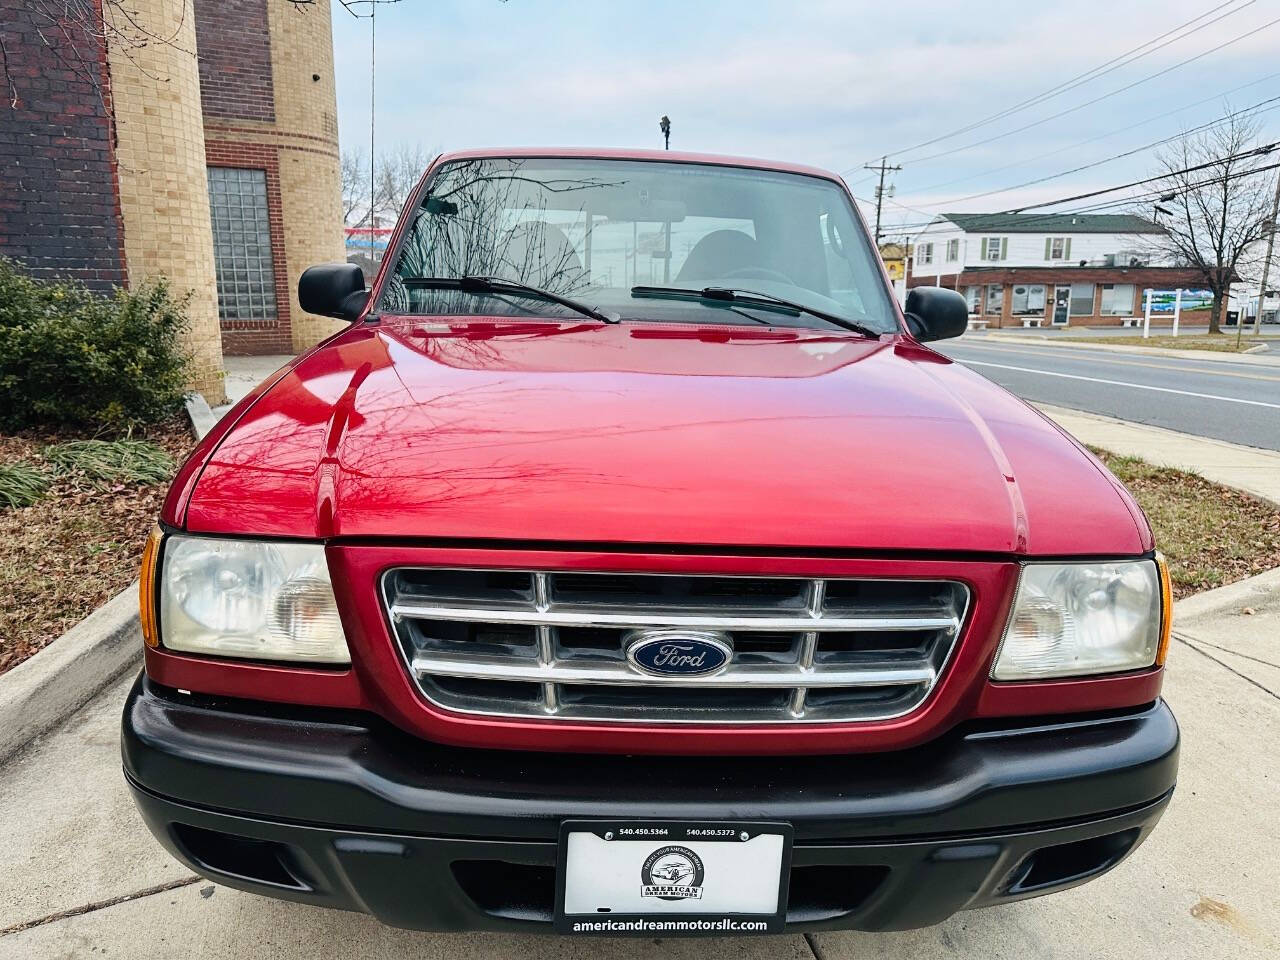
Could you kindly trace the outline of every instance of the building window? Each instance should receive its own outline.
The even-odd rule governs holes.
[[[916,262],[917,266],[924,266],[931,265],[933,261],[933,243],[916,245]]]
[[[994,315],[998,316],[1002,314],[1003,306],[1003,297],[1004,289],[1002,285],[996,284],[991,284],[986,286],[985,313],[988,315]]]
[[[1073,283],[1070,287],[1070,295],[1069,312],[1070,316],[1092,316],[1094,308],[1094,284]]]
[[[1100,313],[1105,316],[1132,316],[1134,311],[1135,284],[1102,284],[1101,306]]]
[[[1056,237],[1058,238],[1046,238],[1045,243],[1045,260],[1065,260],[1070,259],[1071,251],[1071,242],[1070,238]]]
[[[960,239],[952,239],[947,242],[946,253],[946,261],[951,262],[957,261],[959,257]]]
[[[965,288],[965,294],[968,305],[968,311],[971,316],[980,313],[981,303],[981,287],[976,285],[970,285]]]
[[[209,166],[208,175],[220,321],[274,321],[277,317],[274,270],[271,245],[265,170]]]
[[[1016,285],[1012,287],[1011,310],[1012,315],[1017,316],[1038,315],[1043,317],[1045,310],[1045,285]]]
[[[982,259],[990,261],[997,261],[1005,259],[1007,248],[1007,238],[993,237],[985,237],[982,242]]]

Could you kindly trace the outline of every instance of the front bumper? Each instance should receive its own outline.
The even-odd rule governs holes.
[[[373,914],[390,925],[429,930],[551,930],[558,828],[563,819],[759,820],[791,822],[795,832],[787,929],[903,929],[936,923],[959,910],[1060,890],[1105,872],[1144,839],[1166,807],[1176,776],[1179,730],[1164,702],[1116,716],[958,730],[926,746],[890,754],[816,757],[637,757],[468,750],[426,743],[364,714],[322,712],[182,695],[139,677],[124,707],[122,745],[126,777],[149,828],[176,857],[210,879],[265,895]]]

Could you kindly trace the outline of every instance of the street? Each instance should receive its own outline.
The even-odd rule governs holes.
[[[937,346],[940,351],[1027,400],[1076,409],[1244,445],[1280,451],[1280,367],[1269,353],[1247,362],[1132,354],[1081,347],[1000,342],[998,334],[972,334]]]

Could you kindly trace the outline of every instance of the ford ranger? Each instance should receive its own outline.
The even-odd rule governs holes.
[[[148,828],[177,859],[208,879],[267,896],[369,913],[396,927],[649,936],[921,927],[963,910],[1059,891],[1103,874],[1137,848],[1162,815],[1175,784],[1179,730],[1159,691],[1170,632],[1170,582],[1142,511],[1098,460],[1038,412],[926,344],[966,330],[966,301],[954,291],[916,286],[900,308],[846,184],[830,172],[790,165],[665,152],[529,150],[464,152],[437,158],[413,192],[371,286],[355,264],[313,266],[298,284],[302,309],[350,322],[237,402],[180,469],[144,555],[141,588],[145,666],[123,708],[123,771]]]

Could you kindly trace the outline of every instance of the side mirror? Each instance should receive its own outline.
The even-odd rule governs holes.
[[[910,331],[916,339],[922,342],[934,341],[959,336],[968,329],[968,304],[964,296],[953,290],[930,286],[920,286],[911,289],[907,298],[904,312]]]
[[[298,291],[300,306],[307,312],[353,322],[360,316],[368,302],[370,292],[366,286],[362,269],[357,264],[343,263],[329,263],[310,267],[304,271],[299,280]]]

